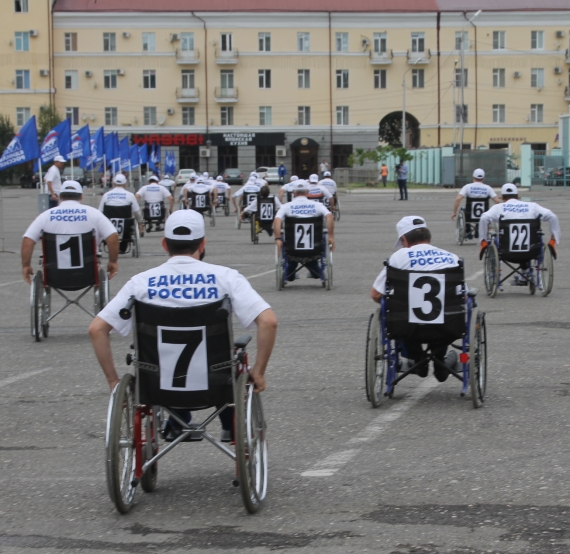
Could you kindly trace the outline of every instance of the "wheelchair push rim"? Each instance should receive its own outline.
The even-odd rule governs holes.
[[[472,314],[472,324],[470,333],[469,371],[471,394],[474,408],[478,408],[482,406],[486,397],[487,375],[487,348],[485,314],[474,310]]]
[[[42,300],[43,300],[43,276],[41,271],[37,271],[32,280],[30,295],[30,300],[31,332],[31,336],[34,338],[36,342],[41,342],[43,335],[43,330],[44,308]]]
[[[135,219],[134,224],[134,237],[132,251],[132,256],[136,258],[140,257],[140,249],[139,245],[140,237],[139,224]]]
[[[457,215],[456,220],[456,227],[455,232],[456,238],[456,242],[458,245],[462,245],[465,239],[466,223],[464,211],[460,209]]]
[[[281,258],[279,254],[279,249],[276,244],[275,264],[276,264],[275,270],[276,280],[276,290],[281,291],[284,287],[284,275],[283,266]]]
[[[326,267],[325,272],[326,290],[332,290],[333,280],[333,254],[331,250],[329,245],[327,245],[326,258]]]
[[[379,338],[380,316],[380,311],[378,308],[370,317],[368,327],[366,346],[366,388],[367,396],[373,408],[379,407],[383,398],[383,393],[386,369],[386,358],[383,346],[380,342]]]
[[[487,293],[492,298],[496,296],[499,282],[499,257],[497,247],[493,241],[486,249],[484,259],[484,273],[485,285]]]
[[[553,256],[549,246],[547,245],[543,245],[543,250],[542,263],[538,269],[537,267],[537,274],[539,285],[539,289],[543,297],[545,297],[552,291],[554,272],[554,265]]]

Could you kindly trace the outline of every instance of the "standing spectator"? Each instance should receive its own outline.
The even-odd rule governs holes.
[[[44,179],[45,181],[45,192],[50,195],[49,202],[49,209],[58,206],[61,187],[62,187],[60,170],[64,168],[65,160],[66,159],[59,155],[54,158],[54,162],[45,175]]]
[[[324,178],[324,174],[327,170],[328,172],[329,167],[328,163],[323,159],[321,163],[319,168],[321,180],[322,179]]]
[[[280,185],[283,185],[285,181],[285,178],[287,174],[287,170],[284,164],[282,162],[279,166],[278,171],[279,181]]]
[[[380,171],[380,175],[383,186],[383,187],[387,187],[388,169],[386,163],[382,163]]]
[[[408,200],[407,182],[408,174],[408,167],[404,160],[400,158],[400,163],[396,166],[397,176],[397,180],[400,193],[400,200]]]

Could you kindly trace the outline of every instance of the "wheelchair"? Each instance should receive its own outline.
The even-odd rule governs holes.
[[[281,251],[276,247],[276,291],[284,289],[289,270],[289,265],[293,262],[298,264],[295,275],[311,261],[318,261],[319,270],[322,287],[331,290],[333,283],[333,255],[328,243],[328,233],[324,225],[324,220],[322,216],[306,218],[284,217],[284,231],[281,236],[283,241]]]
[[[244,192],[241,197],[238,203],[238,210],[236,216],[236,228],[239,230],[242,224],[251,219],[251,216],[246,213],[244,217],[243,223],[240,219],[241,214],[245,208],[255,200],[259,200],[259,193],[250,193]]]
[[[457,214],[456,221],[456,227],[455,231],[457,244],[461,246],[466,239],[478,238],[478,225],[481,217],[489,208],[489,198],[471,198],[467,197],[465,207],[460,209]]]
[[[466,291],[463,260],[458,267],[428,272],[418,272],[396,269],[385,263],[387,267],[386,295],[381,298],[380,307],[370,316],[366,340],[365,380],[367,397],[373,408],[377,408],[384,397],[393,398],[395,386],[406,377],[431,360],[436,368],[445,370],[462,383],[461,396],[466,396],[469,387],[474,408],[482,407],[486,395],[487,373],[487,347],[485,313],[477,309],[476,290]],[[436,358],[436,353],[448,345],[460,351],[458,358],[459,371],[449,370],[442,361]],[[402,353],[406,354],[406,346],[409,342],[421,348],[421,359],[416,363],[410,359],[411,367],[406,368],[401,359]],[[430,311],[426,312],[426,304]]]
[[[155,226],[155,230],[158,232],[166,217],[164,202],[159,202],[151,203],[145,202],[143,210],[143,215],[146,232],[151,232],[153,223]]]
[[[275,203],[274,198],[259,198],[257,202],[257,210],[251,214],[251,240],[253,244],[259,244],[259,236],[262,231],[266,231],[271,237],[274,219],[276,214],[275,207]]]
[[[224,214],[227,218],[230,214],[230,212],[229,199],[225,193],[219,193],[218,192],[216,209],[218,208],[222,208]]]
[[[192,190],[189,194],[189,208],[201,214],[204,218],[209,217],[210,219],[210,226],[214,227],[216,224],[216,211],[212,204],[212,199],[209,193],[197,193]]]
[[[50,322],[70,305],[74,304],[89,315],[93,317],[106,306],[110,296],[108,276],[103,268],[99,267],[99,258],[97,251],[96,239],[94,231],[82,234],[70,235],[44,233],[42,239],[42,254],[40,258],[41,269],[37,271],[33,277],[30,294],[31,318],[31,334],[37,342],[48,337]],[[64,298],[66,304],[55,313],[51,315],[51,306],[52,290]],[[87,309],[78,302],[92,289],[94,293],[93,312]],[[71,300],[65,293],[78,290],[85,289],[77,298]]]
[[[116,206],[104,205],[103,214],[112,222],[116,229],[121,243],[121,253],[126,254],[131,253],[133,257],[139,258],[140,254],[140,233],[138,224],[132,215],[132,210],[131,206]],[[103,240],[104,247],[106,250],[106,244]]]
[[[106,433],[106,472],[109,495],[119,512],[126,513],[133,505],[137,484],[146,492],[152,492],[156,487],[158,472],[157,461],[191,435],[199,434],[236,462],[236,476],[232,483],[241,488],[241,494],[246,510],[252,514],[259,509],[268,489],[266,424],[260,394],[254,392],[253,384],[249,382],[247,345],[252,337],[246,334],[233,341],[231,302],[227,296],[220,301],[190,308],[176,308],[148,305],[132,298],[119,314],[124,320],[133,317],[134,341],[134,354],[127,354],[127,364],[134,366],[135,372],[125,374],[113,391],[109,403]],[[234,407],[235,450],[214,438],[207,430],[207,426],[227,407]],[[182,428],[181,434],[162,449],[158,448],[162,414],[169,414]],[[215,407],[214,411],[199,424],[189,424],[178,414],[177,409],[197,411]]]
[[[528,286],[530,295],[534,295],[538,288],[544,298],[551,292],[553,286],[554,260],[556,256],[554,249],[544,241],[544,233],[541,229],[541,218],[531,219],[505,219],[501,217],[499,221],[498,235],[494,230],[490,233],[489,244],[484,253],[484,265],[485,285],[487,294],[494,299],[498,290],[503,290],[502,284],[513,275],[520,276]],[[511,271],[506,276],[502,276],[501,263],[505,264]],[[521,264],[528,265],[528,268],[522,268]]]

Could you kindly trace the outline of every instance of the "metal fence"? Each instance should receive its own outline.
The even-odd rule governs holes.
[[[462,150],[455,153],[455,176],[456,186],[459,187],[472,182],[472,175],[474,170],[478,168],[484,169],[486,175],[485,179],[485,183],[493,187],[499,187],[510,180],[513,181],[516,176],[520,177],[520,173],[514,176],[509,174],[507,167],[508,161],[508,154],[507,150]]]
[[[367,184],[369,183],[375,185],[378,183],[379,170],[374,167],[371,168],[335,168],[333,174],[333,178],[339,187],[345,187],[352,183],[362,183]]]
[[[555,150],[554,152],[548,151],[532,151],[531,166],[531,186],[570,186],[570,175],[568,167],[565,171],[563,156],[561,150]]]

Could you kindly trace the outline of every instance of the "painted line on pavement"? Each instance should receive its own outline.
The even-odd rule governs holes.
[[[22,282],[22,283],[24,282],[21,278],[20,280],[12,282],[11,282],[0,284],[0,287],[6,286]]]
[[[370,422],[363,430],[348,441],[346,445],[356,446],[361,445],[377,437],[387,429],[387,424],[395,421],[411,408],[434,388],[438,383],[434,378],[423,382],[397,404],[387,411],[383,412]],[[318,462],[309,469],[300,475],[304,477],[330,477],[334,475],[360,452],[362,449],[357,447],[337,452],[330,455]]]
[[[270,274],[275,272],[275,269],[274,269],[261,273],[246,277],[248,280],[258,277]]]
[[[480,276],[484,274],[484,270],[479,270],[469,277],[466,278],[466,281],[470,281],[474,280]]]
[[[11,377],[0,380],[0,388],[20,381],[48,371],[54,368],[48,367],[50,368],[46,368],[35,370],[25,373]]]

